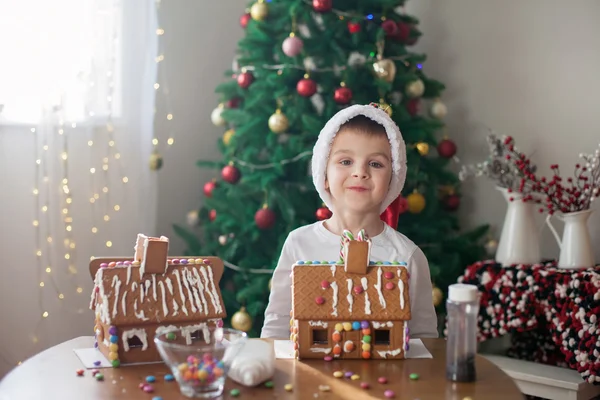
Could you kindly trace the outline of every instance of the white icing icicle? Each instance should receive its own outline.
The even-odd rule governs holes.
[[[309,325],[312,326],[320,326],[324,328],[326,328],[328,327],[328,323],[323,321],[309,321]]]
[[[218,293],[214,282],[212,269],[211,267],[207,267],[208,272],[209,276],[209,280],[206,285],[207,289],[210,285],[211,289],[210,291],[211,295],[211,299],[214,295],[215,303],[215,309],[217,313],[221,313],[224,311],[223,310],[220,303]]]
[[[197,311],[196,306],[195,306],[192,292],[190,288],[190,284],[188,280],[188,275],[187,270],[182,270],[181,273],[183,283],[188,293],[188,296],[191,309],[192,313],[196,313]]]
[[[129,285],[131,277],[131,270],[132,266],[130,264],[127,268],[127,272],[126,285]]]
[[[137,282],[135,280],[133,283],[132,281],[131,288],[132,291],[136,291],[138,286]]]
[[[122,306],[123,316],[126,316],[126,307],[127,303],[126,302],[127,290],[125,290],[122,299]]]
[[[122,335],[122,341],[123,347],[126,352],[129,351],[128,339],[130,339],[136,336],[139,338],[142,343],[142,351],[146,350],[148,346],[146,333],[145,329],[129,329],[131,330],[124,331]]]
[[[194,332],[202,329],[203,331],[204,339],[207,344],[210,344],[210,333],[208,329],[207,328],[206,323],[200,323],[200,324],[182,327],[181,328],[182,336],[183,334],[186,339],[186,344],[190,345],[192,341],[191,334]]]
[[[144,284],[142,281],[140,285],[139,284],[140,294],[140,302],[143,303],[144,301]]]
[[[402,348],[399,348],[395,350],[392,350],[378,351],[378,354],[383,358],[387,358],[388,355],[392,356],[396,356],[400,354],[402,350],[400,349]]]
[[[334,263],[330,268],[332,273],[332,277],[335,277],[336,267],[336,266]]]
[[[206,268],[202,265],[201,270],[202,277],[204,278],[206,291],[208,294],[213,305],[213,307],[217,313],[221,312],[221,308],[215,291],[214,293],[210,286],[211,281],[214,289],[214,282],[212,282],[212,271],[210,268]],[[209,278],[206,271],[208,269],[211,278]],[[207,313],[208,315],[208,308]]]
[[[169,277],[165,278],[165,281],[167,285],[167,287],[171,296],[174,292],[173,289],[172,283]]]
[[[142,321],[146,321],[150,319],[145,316],[144,310],[141,310],[138,314],[138,312],[135,313],[136,317],[142,320]]]
[[[352,313],[353,299],[352,293],[353,283],[351,279],[347,279],[347,287],[348,289],[347,300],[349,304],[349,313]]]
[[[203,284],[197,269],[195,268],[194,267],[193,272],[194,276],[196,280],[196,282],[200,296],[202,303],[203,307],[201,309],[205,310],[205,313],[209,314],[208,313],[208,305],[205,296],[205,292]]]
[[[371,304],[368,295],[367,290],[368,286],[367,284],[368,282],[366,277],[362,277],[361,279],[361,283],[363,290],[363,291],[365,298],[365,314],[370,316],[371,312]]]
[[[404,309],[405,302],[404,299],[404,282],[401,278],[401,271],[402,270],[398,269],[397,272],[399,280],[398,282],[399,292],[400,305],[401,309]]]
[[[332,303],[333,310],[331,314],[331,315],[336,316],[338,315],[337,309],[338,295],[338,287],[336,282],[332,282],[331,285],[332,290],[333,288],[333,305]]]
[[[149,297],[148,295],[148,291],[151,285],[151,283],[149,279],[148,278],[145,282],[145,296],[148,297]]]
[[[164,283],[163,281],[159,281],[159,283],[158,284],[161,290],[161,294],[162,302],[163,313],[164,317],[167,317],[168,313],[168,308],[166,302],[166,297]]]
[[[171,326],[161,326],[157,327],[155,331],[155,335],[158,336],[167,333],[171,332],[175,332],[179,330],[180,329],[173,325],[169,325]]]
[[[112,316],[113,318],[117,316],[117,313],[119,305],[119,291],[121,288],[121,281],[117,275],[115,275],[114,277],[113,275],[113,279],[111,287],[114,288],[115,298],[115,302],[113,305],[113,314]]]
[[[177,303],[174,298],[172,298],[173,308],[173,317],[178,315],[178,312],[179,308]]]
[[[198,311],[200,314],[202,311],[202,305],[200,301],[198,291],[195,285],[196,283],[196,279],[193,275],[191,271],[187,268],[185,272],[186,274],[187,280],[189,281],[190,287],[192,291],[194,300],[195,300]]]
[[[372,324],[374,329],[378,329],[382,327],[387,327],[392,328],[393,326],[393,321],[381,322],[374,321]]]
[[[330,348],[323,348],[317,347],[313,347],[309,350],[312,352],[318,353],[318,352],[326,354],[328,354],[330,353],[332,349]]]
[[[185,303],[186,300],[185,295],[182,284],[181,279],[179,272],[180,271],[176,269],[172,272],[176,277],[179,289],[179,292],[182,303],[181,309],[185,315],[188,315],[188,312]]]
[[[382,275],[382,271],[381,267],[378,268],[377,277],[377,282],[375,286],[376,289],[378,294],[380,304],[384,310],[386,307],[386,303],[382,290],[382,283],[381,279]]]
[[[152,274],[152,278],[153,292],[153,297],[154,301],[157,301],[157,297],[156,282],[156,275],[154,274]]]

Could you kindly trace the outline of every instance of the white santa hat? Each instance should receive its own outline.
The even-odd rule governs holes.
[[[392,177],[388,192],[381,206],[381,214],[399,196],[404,186],[406,175],[406,147],[399,128],[386,112],[373,102],[369,105],[353,105],[341,110],[329,120],[321,131],[313,150],[312,163],[311,167],[314,184],[324,204],[331,209],[331,196],[325,187],[326,169],[333,141],[341,126],[354,117],[362,115],[382,125],[385,129],[391,147],[392,163]]]

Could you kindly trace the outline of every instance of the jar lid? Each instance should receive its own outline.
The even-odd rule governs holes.
[[[479,295],[477,287],[475,285],[465,284],[453,284],[449,286],[448,298],[450,301],[461,302],[467,302],[478,301],[478,297]]]

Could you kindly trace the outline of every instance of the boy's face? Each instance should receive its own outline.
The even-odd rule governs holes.
[[[372,135],[348,129],[344,129],[339,131],[334,140],[327,165],[325,185],[331,196],[334,208],[338,210],[346,210],[351,212],[362,213],[379,211],[381,204],[388,192],[392,174],[391,158],[391,149],[387,137],[383,135]]]

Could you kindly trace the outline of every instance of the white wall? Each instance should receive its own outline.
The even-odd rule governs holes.
[[[537,162],[542,173],[548,174],[550,163],[560,163],[565,174],[578,160],[578,154],[596,146],[600,140],[600,128],[594,115],[600,110],[600,81],[597,77],[597,69],[600,64],[600,48],[597,44],[600,28],[596,20],[600,12],[600,1],[580,0],[574,3],[540,0],[509,4],[502,0],[480,2],[473,0],[414,0],[407,3],[407,11],[421,19],[420,28],[424,34],[415,49],[428,55],[424,68],[427,74],[444,82],[447,87],[443,100],[448,106],[448,134],[458,143],[460,161],[468,163],[480,161],[488,153],[485,138],[487,126],[499,133],[515,136],[519,146]],[[170,224],[176,221],[184,222],[186,212],[196,206],[201,198],[201,185],[212,176],[210,171],[200,171],[192,164],[199,157],[216,157],[214,141],[222,131],[210,124],[210,113],[215,105],[214,86],[223,79],[222,71],[229,66],[237,40],[243,33],[236,22],[244,6],[231,2],[213,3],[214,25],[206,19],[201,26],[195,26],[194,7],[202,8],[187,2],[167,5],[169,21],[178,21],[170,33],[181,42],[170,50],[170,76],[175,108],[179,113],[178,143],[167,157],[165,169],[160,175],[159,231],[172,236]],[[461,216],[465,227],[491,222],[498,237],[506,206],[491,183],[482,178],[465,184]],[[544,257],[558,257],[558,248],[548,229],[544,229],[542,251]],[[594,243],[600,242],[600,212],[596,212],[590,223]],[[175,239],[174,248],[183,249],[182,244]],[[596,257],[600,262],[600,246],[596,246]],[[538,220],[542,228],[544,217],[540,215]],[[194,46],[186,46],[186,41],[194,42]],[[205,30],[215,32],[206,36]]]

